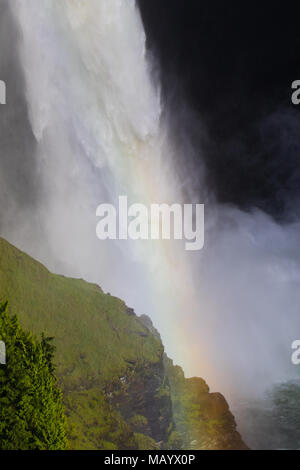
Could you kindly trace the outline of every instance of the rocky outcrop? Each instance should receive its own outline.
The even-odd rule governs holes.
[[[141,432],[149,436],[158,443],[163,443],[167,441],[173,421],[171,396],[169,384],[166,375],[162,356],[158,363],[145,365],[141,367],[136,368],[129,379],[124,378],[122,392],[112,401],[119,409],[126,422],[130,423],[134,432]]]
[[[172,361],[166,355],[164,359],[166,372],[170,385],[173,415],[173,419],[175,424],[175,429],[181,439],[181,447],[185,449],[214,450],[246,450],[247,448],[237,430],[236,423],[234,418],[224,397],[219,393],[210,393],[209,388],[203,379],[197,377],[185,379],[183,371],[179,366],[174,366]]]
[[[168,412],[169,434],[164,436],[165,443],[169,448],[198,449],[209,449],[213,450],[226,449],[232,449],[243,450],[248,449],[237,430],[235,420],[224,397],[219,393],[210,393],[209,387],[203,379],[197,377],[191,378],[185,378],[182,368],[174,365],[172,361],[164,353],[163,358],[163,371],[160,367],[161,379],[161,383],[164,383],[164,388],[165,406],[170,399],[171,404],[167,405],[168,411],[171,405],[171,414]],[[144,315],[140,318],[143,323],[156,338],[160,339],[160,335],[154,327],[150,318]],[[160,420],[164,419],[161,415]]]

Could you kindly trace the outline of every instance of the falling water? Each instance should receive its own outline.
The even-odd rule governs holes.
[[[19,31],[17,46],[25,83],[24,87],[31,131],[34,137],[35,177],[41,187],[35,200],[17,221],[9,224],[2,230],[5,237],[43,262],[52,270],[98,283],[106,290],[121,297],[140,314],[149,314],[162,335],[168,354],[184,367],[187,375],[201,375],[215,389],[222,391],[233,405],[258,396],[274,383],[294,379],[298,372],[290,363],[290,345],[300,334],[299,312],[300,292],[298,287],[300,278],[299,225],[280,226],[262,212],[254,210],[246,214],[233,207],[219,206],[210,201],[206,210],[206,246],[201,253],[186,253],[181,242],[99,241],[96,237],[96,207],[103,202],[116,203],[119,195],[127,194],[129,202],[156,203],[204,202],[205,187],[197,194],[192,190],[195,169],[186,177],[191,146],[187,136],[182,136],[182,145],[178,149],[172,136],[172,117],[164,105],[153,71],[154,64],[147,58],[143,25],[134,0],[42,0],[12,0],[11,7]],[[193,120],[188,113],[184,118]]]
[[[95,215],[96,207],[103,202],[117,202],[119,195],[126,194],[131,202],[145,203],[183,203],[186,190],[173,163],[176,149],[172,146],[166,121],[162,115],[160,91],[153,82],[150,65],[146,58],[145,35],[138,10],[133,0],[70,1],[66,2],[47,0],[37,7],[36,1],[15,1],[14,10],[22,35],[20,54],[26,81],[26,92],[31,125],[37,144],[39,175],[43,182],[43,193],[39,206],[39,222],[42,227],[45,247],[39,256],[51,269],[99,283],[105,289],[123,298],[140,313],[150,314],[161,332],[169,353],[180,363],[192,371],[193,347],[185,348],[190,340],[187,330],[198,308],[192,273],[181,242],[99,242],[95,235],[96,219]],[[207,362],[198,357],[196,363],[203,363],[202,375],[206,375]],[[24,247],[36,256],[35,244]],[[23,246],[19,231],[18,244]]]

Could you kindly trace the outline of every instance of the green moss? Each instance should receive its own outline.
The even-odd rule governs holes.
[[[50,335],[56,337],[57,352],[56,359],[58,372],[70,387],[84,380],[88,382],[96,379],[102,383],[109,382],[117,376],[121,376],[127,370],[128,362],[155,362],[159,360],[162,350],[162,344],[151,335],[136,316],[127,314],[127,308],[124,302],[114,297],[104,294],[98,286],[81,280],[67,278],[50,273],[47,269],[3,240],[0,240],[0,297],[9,298],[11,311],[19,311],[22,326],[38,334],[44,330]]]
[[[131,426],[135,431],[146,429],[148,425],[148,421],[146,417],[141,415],[139,415],[137,414],[130,418],[129,422]],[[143,431],[139,431],[141,432]]]
[[[167,448],[171,450],[178,450],[182,449],[183,445],[184,444],[182,435],[177,431],[175,430],[173,431],[172,431],[169,437],[167,445]]]
[[[135,433],[135,437],[137,444],[137,450],[157,450],[160,448],[159,447],[153,439],[148,436],[139,433]]]
[[[99,286],[77,279],[71,279],[51,273],[42,265],[4,240],[0,238],[0,298],[10,300],[9,311],[18,312],[22,327],[38,335],[45,330],[48,336],[55,337],[56,351],[55,361],[58,380],[63,391],[68,421],[68,431],[71,448],[88,449],[135,448],[136,444],[132,431],[115,408],[109,405],[109,394],[116,395],[122,392],[122,377],[129,379],[136,369],[151,369],[151,364],[158,364],[164,351],[160,340],[154,337],[135,315],[129,310],[123,301],[110,295],[104,294]]]
[[[135,449],[137,445],[132,431],[130,427],[124,420],[116,408],[110,405],[98,389],[91,389],[87,391],[69,393],[65,399],[66,413],[68,418],[69,426],[68,432],[70,447],[73,449],[104,449],[108,450],[113,449]]]

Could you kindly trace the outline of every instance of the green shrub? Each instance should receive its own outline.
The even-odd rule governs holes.
[[[54,347],[51,343],[52,338],[43,337],[39,342],[32,334],[24,332],[20,326],[17,316],[10,316],[7,311],[7,303],[0,304],[0,338],[6,345],[6,365],[0,365],[0,450],[62,450],[66,448],[65,425],[61,392],[57,386],[56,380],[53,374],[54,369],[52,360],[54,351]]]

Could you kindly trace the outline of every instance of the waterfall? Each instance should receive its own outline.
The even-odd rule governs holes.
[[[193,192],[193,178],[198,169],[189,170],[188,160],[191,144],[182,137],[181,146],[177,146],[172,134],[172,116],[164,104],[154,70],[156,65],[147,56],[145,35],[139,12],[134,0],[13,0],[11,7],[18,29],[18,52],[24,78],[24,86],[29,120],[35,144],[32,148],[36,161],[35,177],[41,187],[33,205],[29,207],[15,225],[3,230],[4,236],[43,262],[53,271],[99,283],[103,289],[122,298],[140,314],[149,314],[161,334],[168,354],[185,369],[187,375],[203,376],[213,389],[222,391],[232,404],[260,393],[274,383],[295,378],[299,371],[290,362],[291,344],[300,334],[299,316],[300,292],[298,288],[300,278],[299,223],[281,226],[261,211],[243,212],[233,207],[216,205],[211,198]],[[116,203],[120,195],[127,195],[129,201],[147,204],[156,202],[177,203],[208,203],[207,209],[205,249],[198,253],[186,253],[180,241],[99,241],[96,237],[96,208],[101,202]],[[186,119],[194,119],[187,113]]]
[[[146,52],[146,40],[138,9],[133,0],[74,0],[66,2],[47,0],[37,6],[36,0],[14,1],[13,9],[22,35],[19,46],[20,57],[25,76],[27,100],[31,125],[37,144],[37,162],[44,192],[39,200],[38,219],[40,225],[45,247],[37,253],[35,241],[25,246],[19,230],[17,244],[36,256],[54,271],[99,283],[105,290],[121,297],[139,313],[149,314],[160,331],[170,355],[192,373],[193,365],[203,362],[202,375],[206,375],[207,361],[203,360],[190,344],[189,329],[193,319],[199,309],[192,270],[181,242],[99,241],[95,237],[96,207],[103,202],[116,203],[119,195],[126,194],[130,202],[145,203],[179,203],[184,202],[186,189],[174,164],[176,149],[172,143],[167,121],[163,115],[159,85],[155,84]]]

